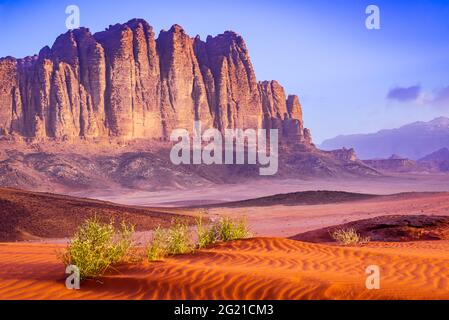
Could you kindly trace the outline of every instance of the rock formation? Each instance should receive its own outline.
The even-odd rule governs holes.
[[[377,170],[383,171],[396,172],[416,172],[425,170],[425,167],[420,167],[416,161],[401,157],[396,155],[393,155],[387,159],[379,159],[363,160],[363,163]]]
[[[277,128],[284,139],[289,142],[311,144],[311,132],[304,128],[301,107],[297,96],[286,96],[283,87],[275,81],[257,82],[244,40],[237,34],[229,31],[215,37],[209,36],[206,41],[188,36],[180,26],[174,25],[169,31],[162,31],[156,40],[152,27],[143,20],[135,19],[126,23],[112,26],[102,32],[91,34],[86,27],[70,31],[58,37],[51,48],[45,47],[36,56],[19,59],[9,57],[0,59],[0,136],[16,135],[28,138],[44,139],[49,138],[64,139],[102,137],[129,140],[137,138],[167,139],[174,128],[191,128],[194,120],[201,120],[204,127],[213,126],[221,130],[228,128]]]
[[[442,148],[418,160],[418,163],[422,166],[424,166],[433,169],[437,171],[449,172],[449,149],[447,148]]]
[[[329,151],[334,157],[340,160],[345,161],[355,161],[357,160],[357,156],[354,149],[350,148],[352,149],[341,148],[343,149],[340,149]]]

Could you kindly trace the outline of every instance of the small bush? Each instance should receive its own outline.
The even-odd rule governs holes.
[[[147,260],[154,261],[160,260],[167,256],[172,255],[184,254],[192,252],[194,248],[192,244],[192,237],[188,225],[180,220],[175,220],[170,228],[166,229],[159,227],[154,231],[153,238],[147,249]],[[219,241],[225,242],[240,239],[248,238],[250,235],[245,219],[235,220],[228,218],[222,218],[210,225],[203,225],[202,219],[198,218],[196,223],[197,235],[198,238],[196,248],[204,248]]]
[[[244,218],[237,220],[233,220],[227,217],[223,217],[215,223],[213,227],[215,231],[216,236],[218,240],[226,242],[240,239],[244,239],[250,237],[250,233],[247,226],[247,222]]]
[[[148,246],[147,251],[147,257],[149,261],[156,261],[161,259],[167,255],[167,249],[168,235],[167,231],[158,227],[154,232],[153,239],[150,245]]]
[[[345,246],[356,245],[365,244],[369,242],[370,238],[368,237],[364,238],[352,228],[348,228],[350,229],[339,229],[334,231],[330,233],[331,237],[338,243]]]
[[[168,243],[168,249],[167,251],[169,255],[173,255],[182,254],[188,253],[192,251],[192,242],[190,237],[189,226],[185,223],[180,220],[176,220],[174,224],[168,231],[169,240]]]
[[[78,230],[72,239],[71,239],[65,252],[59,256],[65,265],[76,265],[80,271],[80,279],[94,278],[103,274],[110,267],[123,261],[125,257],[132,245],[132,237],[134,233],[134,226],[126,225],[123,221],[119,230],[115,228],[113,222],[104,224],[100,222],[95,218],[87,220]]]
[[[206,247],[216,242],[217,241],[217,237],[216,232],[213,227],[205,226],[203,225],[202,218],[198,218],[196,228],[197,226],[197,238],[198,236],[197,248],[201,249]]]
[[[197,226],[198,240],[197,247],[201,249],[210,245],[217,242],[221,241],[226,242],[240,239],[244,239],[250,237],[251,235],[248,229],[246,219],[234,220],[227,217],[223,217],[215,222],[211,225],[206,227],[202,225],[202,221],[200,218],[197,222]]]
[[[193,248],[188,225],[180,220],[176,220],[169,229],[163,229],[159,227],[155,230],[152,241],[147,248],[147,257],[149,261],[156,261],[161,259],[168,255],[172,255],[185,254],[191,252]]]

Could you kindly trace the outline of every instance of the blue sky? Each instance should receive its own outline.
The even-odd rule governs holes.
[[[265,1],[199,1],[97,0],[46,1],[0,0],[0,56],[10,56],[21,57],[37,53],[44,45],[51,45],[58,35],[65,32],[66,6],[76,3],[81,9],[81,25],[88,27],[94,32],[102,30],[112,23],[125,22],[134,17],[146,19],[154,28],[156,33],[176,23],[182,25],[191,36],[198,34],[203,38],[230,30],[240,33],[245,39],[259,80],[277,79],[285,88],[288,93],[298,93],[303,104],[306,126],[312,129],[314,140],[319,143],[324,139],[340,134],[370,132],[393,127],[419,120],[429,120],[438,116],[449,116],[449,1],[401,0],[363,0]],[[381,30],[368,30],[365,26],[365,9],[370,3],[380,7]]]

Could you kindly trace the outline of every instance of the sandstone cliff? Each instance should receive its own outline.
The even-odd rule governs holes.
[[[284,140],[295,143],[311,144],[310,132],[304,128],[301,107],[297,96],[286,96],[283,87],[275,81],[267,82],[257,82],[244,40],[233,31],[203,40],[189,37],[180,26],[174,25],[169,31],[162,31],[156,40],[152,27],[143,20],[134,19],[126,23],[111,26],[105,31],[93,34],[86,28],[80,28],[59,36],[51,48],[45,47],[36,56],[19,59],[9,57],[0,59],[0,135],[17,135],[29,138],[43,139],[47,138],[68,139],[79,137],[115,137],[126,140],[140,138],[167,139],[174,128],[191,128],[193,120],[200,120],[205,124],[223,130],[227,128],[278,128]]]

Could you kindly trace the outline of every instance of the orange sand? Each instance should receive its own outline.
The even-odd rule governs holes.
[[[373,243],[366,247],[347,248],[320,244],[312,244],[277,238],[258,238],[220,245],[191,255],[171,258],[159,263],[119,266],[118,271],[101,279],[103,284],[93,281],[83,282],[80,291],[67,290],[64,285],[64,269],[54,252],[62,247],[55,245],[20,244],[0,244],[0,299],[449,299],[449,241],[401,243]],[[373,264],[381,266],[381,290],[367,290],[365,286],[365,267]]]

